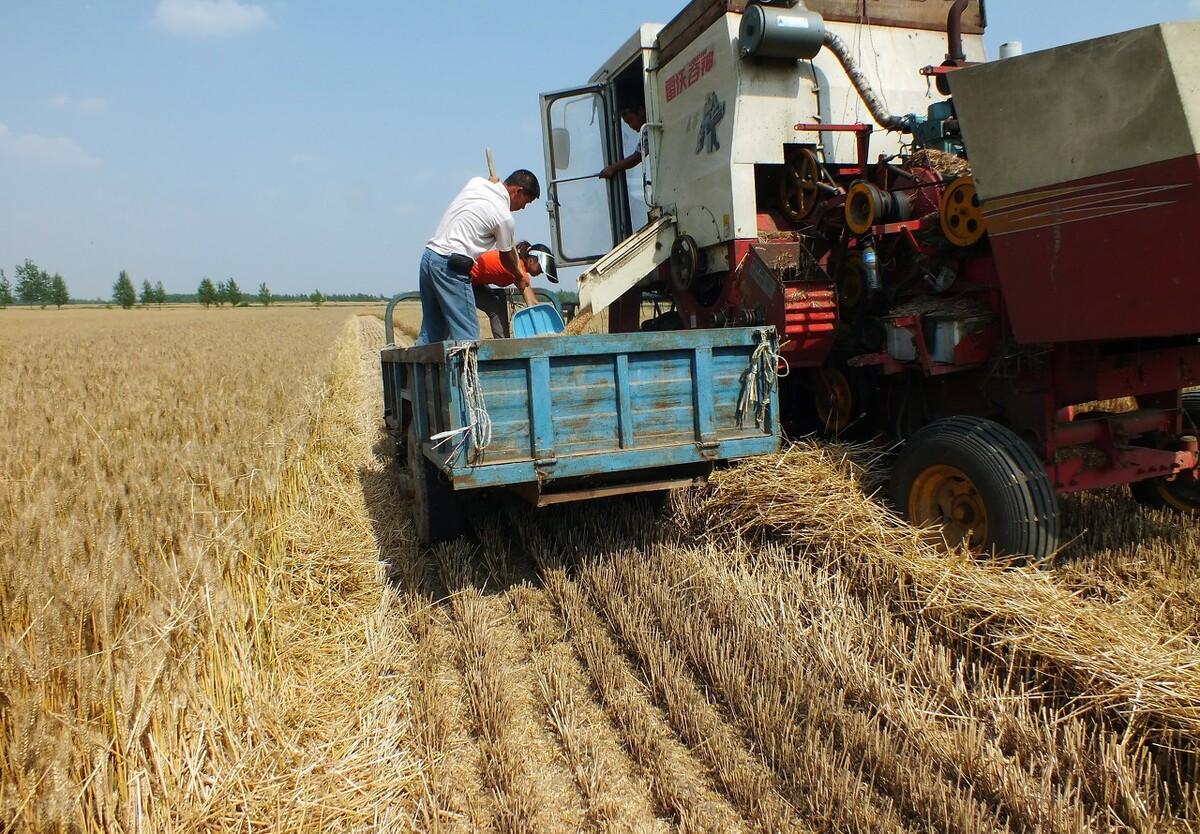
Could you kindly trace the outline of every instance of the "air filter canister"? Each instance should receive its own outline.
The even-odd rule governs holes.
[[[743,13],[739,31],[739,50],[743,58],[757,58],[808,59],[815,57],[822,48],[825,32],[825,24],[821,15],[806,8],[802,2],[791,8],[765,6],[757,4],[748,5]]]

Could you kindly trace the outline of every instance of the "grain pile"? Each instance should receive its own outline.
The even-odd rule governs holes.
[[[139,594],[124,593],[93,657],[76,635],[91,634],[101,600],[112,597],[102,557],[80,554],[104,593],[80,591],[82,614],[55,618],[71,625],[47,632],[36,617],[49,591],[16,608],[4,597],[4,693],[16,692],[22,709],[5,708],[3,817],[15,829],[297,831],[525,831],[996,832],[1189,831],[1200,825],[1197,783],[1200,526],[1137,510],[1121,491],[1069,500],[1063,513],[1074,543],[1055,565],[984,565],[931,547],[927,537],[893,520],[863,493],[876,476],[859,453],[809,445],[720,473],[703,492],[676,496],[666,514],[643,501],[618,500],[534,511],[502,494],[467,503],[473,534],[430,551],[416,547],[407,504],[379,418],[381,322],[364,318],[348,326],[332,352],[338,320],[323,325],[323,380],[292,420],[286,461],[264,472],[262,491],[250,502],[222,493],[221,527],[178,530],[205,548],[194,559],[145,557],[129,570]],[[254,402],[264,413],[243,419],[269,439],[282,418],[256,394],[227,385],[224,407]],[[23,531],[51,536],[55,521],[46,514],[23,516]],[[63,658],[86,671],[46,684]],[[117,491],[118,477],[95,471],[91,488]],[[119,423],[137,409],[104,400]],[[56,710],[39,710],[35,698],[49,692]],[[20,418],[32,437],[40,411]],[[127,338],[113,328],[96,345]],[[82,515],[106,520],[100,502]],[[22,667],[21,651],[43,657]],[[81,690],[80,708],[62,696]]]

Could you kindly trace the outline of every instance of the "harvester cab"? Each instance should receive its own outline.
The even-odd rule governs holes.
[[[785,261],[800,281],[793,302],[753,281],[754,265],[746,265],[738,282],[727,280],[750,249],[772,233],[787,232],[811,219],[819,204],[840,192],[832,168],[865,170],[866,160],[897,153],[915,137],[920,145],[951,153],[961,149],[951,106],[936,89],[944,67],[983,60],[983,15],[978,5],[958,4],[955,54],[947,58],[945,26],[950,3],[888,2],[887,19],[870,26],[846,3],[827,1],[747,4],[730,0],[694,0],[670,24],[644,24],[582,87],[543,94],[541,105],[549,186],[547,202],[559,264],[593,266],[581,281],[581,308],[596,313],[628,293],[611,315],[614,329],[637,328],[634,287],[660,278],[668,283],[685,328],[774,321],[786,308],[830,298],[814,285],[829,283],[812,260],[792,247],[775,247],[767,262]],[[820,365],[831,346],[833,307],[812,313],[812,330],[792,340],[793,360]],[[619,113],[631,105],[644,106],[646,157],[623,177],[601,180],[595,174],[639,148],[639,136],[622,123]],[[893,132],[876,131],[863,121],[874,118]],[[913,67],[931,67],[926,77]]]

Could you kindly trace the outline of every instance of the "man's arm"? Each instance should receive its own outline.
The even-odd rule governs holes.
[[[623,160],[605,167],[597,176],[604,179],[611,179],[615,174],[629,170],[641,163],[642,159],[642,154],[640,149],[636,150]]]
[[[532,306],[540,303],[533,289],[528,276],[524,276],[517,281],[517,285],[520,290],[527,305]]]
[[[518,281],[522,279],[524,275],[515,249],[500,250],[499,255],[501,263],[509,273],[511,275],[516,277]]]

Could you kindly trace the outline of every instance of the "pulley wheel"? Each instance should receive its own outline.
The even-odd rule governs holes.
[[[815,409],[822,431],[830,435],[840,435],[853,423],[855,416],[855,400],[853,388],[845,373],[840,368],[819,368],[816,374]]]
[[[977,193],[975,182],[972,177],[961,177],[950,184],[942,195],[939,211],[941,228],[947,239],[956,246],[965,247],[971,246],[981,240],[986,231],[985,221]]]
[[[866,269],[859,251],[848,252],[841,262],[836,275],[836,284],[838,292],[838,304],[843,316],[849,318],[858,315],[867,307],[870,293],[867,283]]]
[[[813,152],[805,147],[788,151],[785,155],[783,175],[780,182],[779,203],[784,214],[792,223],[801,223],[812,213],[818,202],[820,194],[818,186],[819,178],[819,170],[817,158]]]
[[[864,234],[876,224],[882,209],[877,188],[869,183],[862,181],[857,181],[851,187],[846,198],[845,211],[845,219],[848,228],[855,234]]]
[[[695,240],[690,236],[685,234],[677,237],[672,247],[669,261],[672,287],[679,292],[687,292],[691,291],[700,272],[701,260],[701,254]]]

